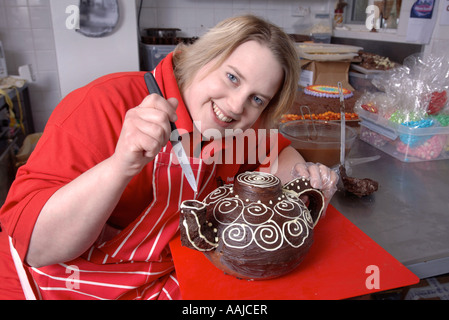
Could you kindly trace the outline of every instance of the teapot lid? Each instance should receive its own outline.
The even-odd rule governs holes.
[[[282,190],[281,180],[274,175],[266,173],[260,172],[245,172],[238,175],[234,183],[234,194],[237,194],[244,201],[254,202],[261,200],[264,202],[273,201],[279,199],[282,195],[283,191]]]

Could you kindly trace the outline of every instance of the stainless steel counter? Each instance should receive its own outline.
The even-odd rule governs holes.
[[[449,160],[430,161],[415,163],[404,163],[358,139],[347,157],[352,158],[380,155],[380,159],[373,162],[358,165],[353,167],[350,176],[361,178],[370,178],[379,182],[379,190],[370,196],[362,198],[347,194],[343,191],[337,191],[331,202],[333,206],[377,243],[419,277],[424,278],[446,273],[449,273]]]

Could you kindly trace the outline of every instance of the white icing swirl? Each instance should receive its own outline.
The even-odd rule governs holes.
[[[261,172],[246,172],[241,174],[237,177],[237,181],[242,184],[250,186],[255,186],[263,188],[266,188],[273,187],[279,184],[280,182],[279,178],[273,175]]]
[[[303,219],[294,219],[296,220],[291,220],[284,223],[283,228],[283,234],[285,239],[292,247],[297,248],[303,245],[305,241],[309,235],[309,231],[310,227],[306,225]]]
[[[218,235],[222,240],[224,245],[230,248],[244,249],[254,243],[264,251],[274,251],[286,245],[297,248],[304,244],[314,226],[309,210],[299,198],[297,193],[283,188],[283,194],[275,205],[270,200],[270,205],[264,203],[262,198],[259,202],[251,202],[246,199],[241,199],[233,193],[232,185],[225,185],[217,189],[205,198],[205,202],[213,206],[213,215],[218,225],[217,228],[224,230]],[[237,183],[260,187],[273,187],[279,184],[280,180],[274,175],[256,172],[248,172],[237,176]]]
[[[302,213],[302,212],[305,208],[305,206],[300,206],[297,202],[289,200],[283,200],[279,202],[273,208],[276,213],[286,218],[291,218],[293,219],[299,217]]]
[[[254,238],[253,230],[247,225],[239,223],[235,223],[228,226],[223,230],[222,235],[222,239],[226,246],[233,248],[242,249],[249,246],[253,242]]]
[[[252,203],[246,207],[245,213],[243,216],[243,218],[248,224],[253,225],[259,225],[269,220],[273,217],[274,213],[273,209],[261,203]]]
[[[258,246],[263,249],[267,251],[274,251],[278,249],[282,246],[284,239],[282,232],[278,224],[273,221],[269,221],[261,225],[255,230],[254,235],[254,239]]]
[[[242,212],[244,208],[244,204],[242,200],[238,198],[234,197],[235,198],[225,198],[220,201],[216,202],[215,206],[213,211],[215,219],[220,223],[226,225],[235,222]]]
[[[206,197],[205,202],[209,204],[217,201],[229,196],[233,191],[232,185],[225,185],[223,186],[218,188],[213,191]]]

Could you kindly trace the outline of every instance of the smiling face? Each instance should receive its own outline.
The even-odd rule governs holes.
[[[208,129],[217,129],[224,135],[226,129],[240,129],[244,131],[254,124],[280,88],[284,76],[283,69],[268,47],[256,41],[248,41],[237,47],[231,55],[220,65],[216,68],[217,60],[213,60],[202,68],[195,76],[192,82],[183,92],[184,101],[194,122],[200,123],[202,132]]]

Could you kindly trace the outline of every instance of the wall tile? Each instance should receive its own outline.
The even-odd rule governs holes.
[[[31,7],[29,8],[31,27],[34,28],[52,28],[51,15],[49,8],[50,7]]]
[[[34,49],[37,50],[55,50],[54,35],[52,29],[32,29],[33,38],[34,42]]]
[[[8,26],[6,18],[6,10],[4,6],[0,6],[0,29],[7,28]]]
[[[18,75],[18,67],[27,64],[31,65],[32,73],[37,81],[30,84],[30,93],[31,103],[36,130],[41,131],[45,125],[49,116],[61,98],[58,73],[53,31],[51,21],[50,0],[0,0],[0,37],[5,48],[5,52],[7,63],[8,73],[12,75]]]
[[[50,7],[50,3],[49,0],[28,0],[28,5],[31,6],[43,6]]]
[[[56,60],[57,62],[56,52],[54,51],[36,51],[37,70],[38,72],[43,71],[57,71],[57,65]]]
[[[30,20],[28,7],[12,6],[7,6],[6,9],[6,15],[7,27],[10,28],[30,28]]]
[[[27,0],[3,0],[5,1],[5,5],[8,6],[12,7],[19,6],[27,6]]]
[[[31,51],[33,50],[33,37],[31,29],[6,29],[2,33],[2,40],[5,46],[5,50],[14,52]]]

